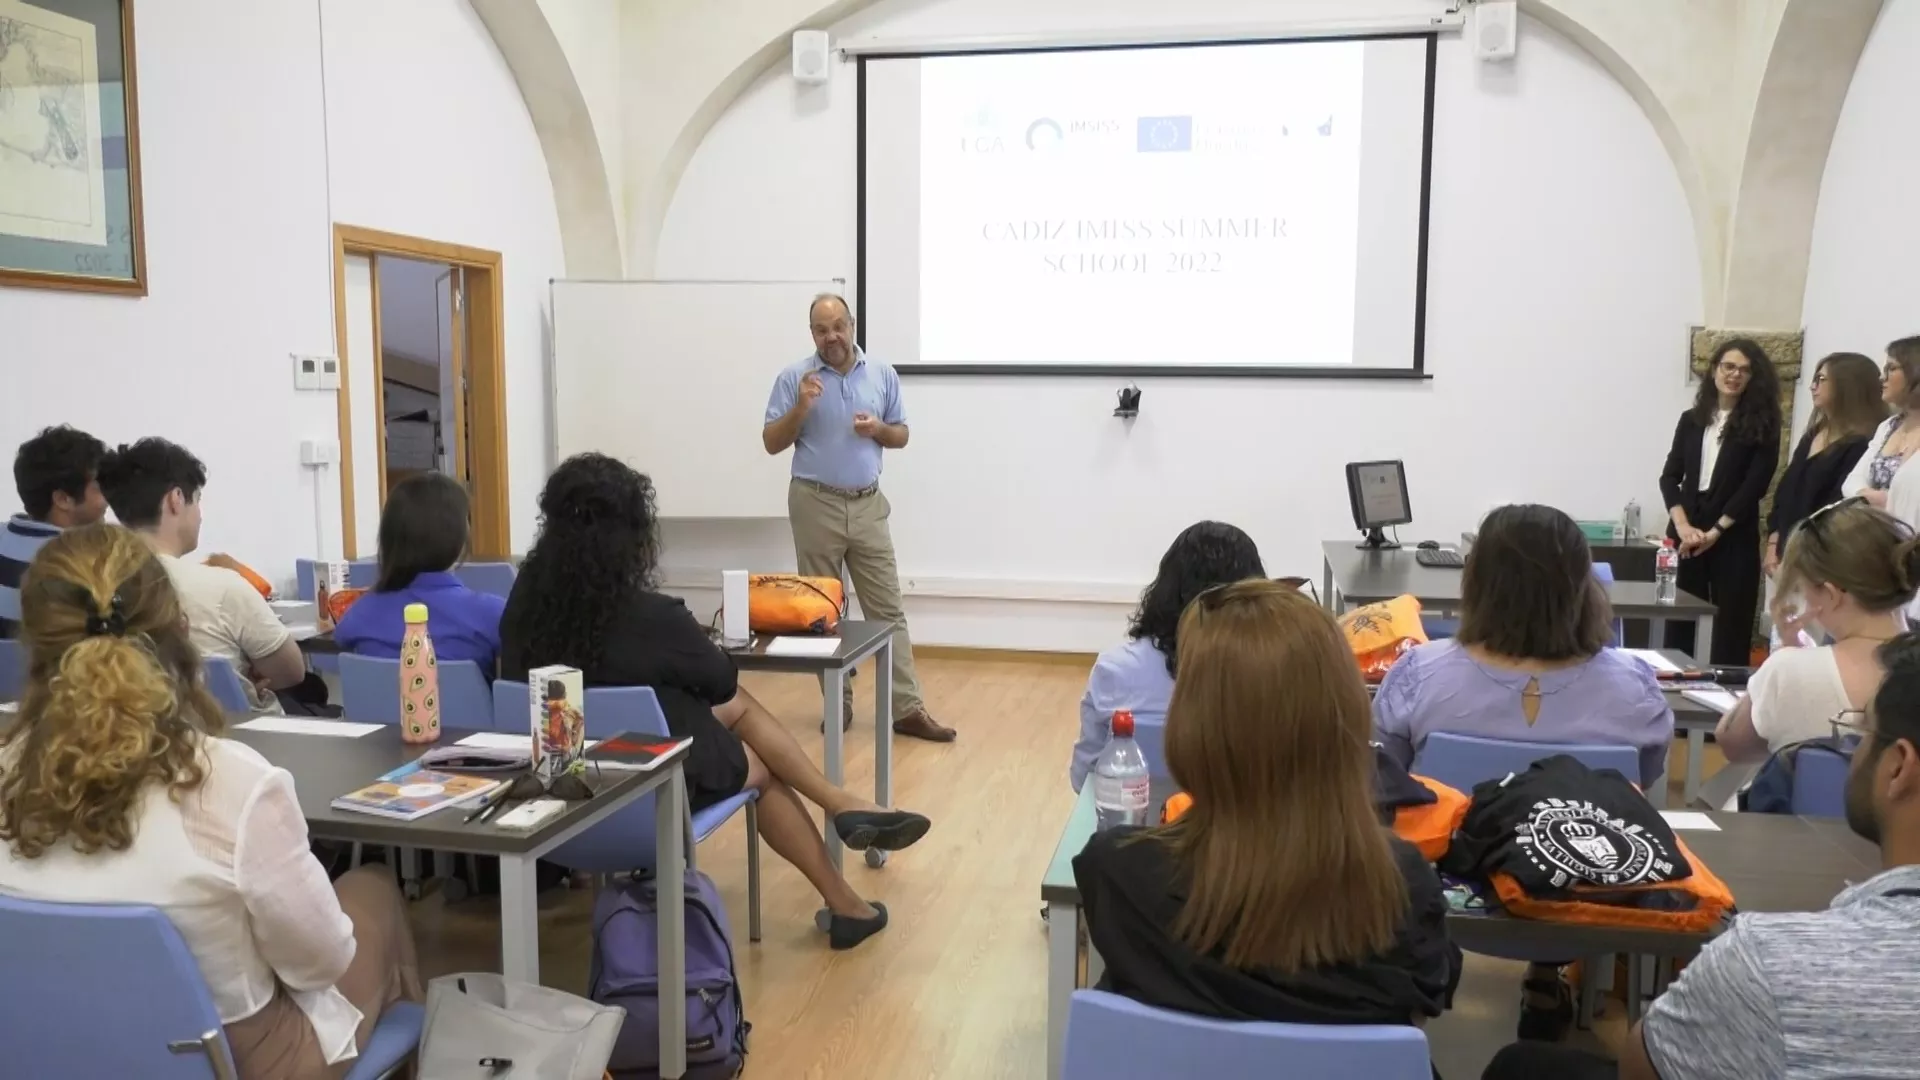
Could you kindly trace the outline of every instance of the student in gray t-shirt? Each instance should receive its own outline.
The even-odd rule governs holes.
[[[1842,892],[1823,913],[1741,914],[1727,932],[1707,946],[1629,1035],[1619,1064],[1553,1045],[1522,1043],[1507,1047],[1488,1068],[1482,1080],[1612,1080],[1854,1080],[1920,1077],[1920,913],[1920,634],[1906,633],[1881,646],[1880,655],[1888,674],[1866,713],[1844,713],[1833,722],[1848,743],[1857,741],[1846,791],[1846,817],[1853,831],[1878,844],[1887,870]]]

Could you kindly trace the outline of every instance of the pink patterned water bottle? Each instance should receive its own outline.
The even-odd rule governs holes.
[[[428,610],[425,604],[415,603],[405,606],[404,613],[405,630],[400,650],[401,685],[401,722],[403,741],[410,743],[429,743],[437,741],[441,733],[441,723],[436,654],[428,631]]]

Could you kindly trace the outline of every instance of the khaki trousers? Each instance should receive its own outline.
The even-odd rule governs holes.
[[[890,504],[881,492],[855,498],[825,491],[796,479],[789,484],[789,512],[799,572],[804,575],[850,579],[864,618],[893,624],[891,713],[898,720],[923,706],[915,670],[889,525]]]

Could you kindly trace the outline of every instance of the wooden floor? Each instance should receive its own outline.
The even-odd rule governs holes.
[[[858,1080],[1040,1078],[1046,1057],[1045,925],[1039,917],[1039,882],[1074,800],[1066,775],[1086,673],[1085,665],[982,658],[932,658],[919,665],[924,694],[935,717],[961,731],[958,743],[942,746],[904,738],[895,740],[895,804],[927,814],[935,824],[926,838],[877,872],[849,857],[848,876],[862,895],[887,903],[892,921],[885,931],[853,951],[833,953],[811,919],[820,901],[797,872],[763,850],[763,942],[747,942],[744,831],[739,818],[698,849],[699,866],[716,879],[728,903],[752,1040],[747,1077]],[[1521,965],[1470,956],[1454,1010],[1427,1027],[1439,1071],[1450,1080],[1474,1077],[1515,1029]],[[496,905],[485,897],[447,906],[432,894],[411,908],[427,976],[465,970],[499,970]],[[544,896],[541,923],[543,982],[583,993],[588,969],[590,902],[585,893],[560,890]],[[757,675],[742,680],[809,748],[819,748],[819,690],[807,677]],[[856,725],[848,737],[847,778],[850,789],[872,791],[871,678],[858,678]],[[1598,1045],[1617,1043],[1622,1025],[1602,1020]],[[1684,776],[1685,741],[1677,745],[1669,776]]]

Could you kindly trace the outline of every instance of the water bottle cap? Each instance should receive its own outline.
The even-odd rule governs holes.
[[[1112,734],[1116,737],[1132,737],[1134,733],[1134,717],[1130,710],[1117,710],[1112,714],[1111,723]]]
[[[403,609],[403,619],[406,624],[425,624],[428,620],[428,609],[426,605],[421,603],[410,603]]]

